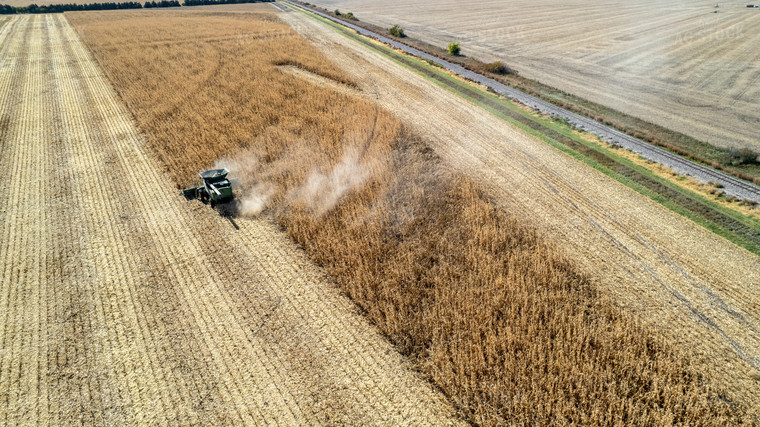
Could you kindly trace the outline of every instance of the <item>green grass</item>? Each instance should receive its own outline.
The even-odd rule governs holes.
[[[478,89],[421,59],[397,52],[389,47],[375,42],[341,25],[298,8],[292,8],[311,18],[328,25],[340,33],[384,55],[393,61],[447,90],[462,97],[470,102],[573,157],[711,231],[760,256],[760,221],[728,208],[654,174],[651,170],[634,163],[599,144],[588,141],[578,136],[570,126],[563,122],[540,116],[526,110],[515,102],[492,93]],[[549,137],[547,133],[554,133],[562,137]],[[623,173],[615,169],[622,169]]]
[[[529,93],[544,100],[582,115],[595,119],[632,136],[646,141],[696,162],[713,167],[719,166],[725,172],[750,181],[760,178],[760,164],[747,164],[735,165],[731,163],[731,150],[713,145],[689,136],[623,113],[565,92],[519,76],[509,76],[499,79],[504,83]]]

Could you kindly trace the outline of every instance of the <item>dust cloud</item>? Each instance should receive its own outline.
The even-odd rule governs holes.
[[[331,210],[346,193],[362,185],[369,176],[368,168],[362,167],[359,161],[358,150],[350,148],[344,155],[340,163],[327,174],[314,170],[303,185],[291,192],[292,197],[295,201],[303,203],[319,216]]]
[[[364,184],[370,175],[370,165],[361,161],[360,149],[348,148],[340,160],[333,168],[311,167],[309,172],[304,174],[304,162],[319,156],[301,150],[296,150],[271,163],[263,164],[255,154],[244,154],[237,157],[218,159],[213,168],[227,168],[230,172],[231,182],[236,193],[238,211],[241,215],[254,217],[273,207],[287,207],[296,204],[304,205],[316,216],[321,216],[333,209],[344,196]],[[300,175],[306,177],[287,187],[285,183],[278,182],[278,177],[296,177]]]

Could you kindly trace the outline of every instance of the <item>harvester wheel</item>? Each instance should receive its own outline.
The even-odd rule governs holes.
[[[210,200],[210,204],[211,208],[215,208],[216,204],[217,204],[215,200],[212,197]]]
[[[209,201],[209,195],[205,189],[201,189],[200,191],[199,189],[199,197],[202,202],[202,203],[207,204]]]

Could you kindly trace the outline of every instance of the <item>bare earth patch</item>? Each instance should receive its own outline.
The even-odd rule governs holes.
[[[308,81],[320,86],[324,86],[339,92],[357,96],[363,96],[362,92],[349,86],[328,78],[319,75],[295,66],[285,65],[278,68],[284,72],[286,72],[294,76]]]

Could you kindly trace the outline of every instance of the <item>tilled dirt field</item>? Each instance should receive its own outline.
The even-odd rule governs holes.
[[[0,169],[6,173],[1,184],[0,237],[0,424],[19,424],[255,424],[449,424],[458,422],[449,404],[410,369],[407,363],[356,311],[275,225],[266,220],[226,219],[200,203],[183,201],[147,150],[143,140],[123,106],[63,15],[13,16],[0,31]]]
[[[299,13],[280,14],[347,71],[352,70],[366,94],[414,125],[449,162],[479,179],[506,208],[524,218],[528,218],[600,284],[617,303],[633,311],[645,322],[655,326],[695,360],[701,370],[731,392],[729,398],[741,401],[757,412],[760,399],[760,265],[758,258],[590,168],[525,134],[395,63]]]
[[[463,2],[448,0],[429,4],[406,0],[378,2],[363,0],[323,0],[315,3],[331,10],[351,11],[360,19],[386,27],[399,23],[410,36],[443,47],[454,40],[462,43],[463,54],[487,61],[501,60],[520,71],[522,75],[601,104],[718,146],[760,148],[756,130],[760,122],[758,106],[760,71],[760,34],[754,30],[760,23],[760,10],[746,8],[744,3],[729,3],[704,0],[663,2],[653,0],[637,1],[609,0],[601,1],[575,0],[563,2],[524,0],[514,1],[496,0]]]

